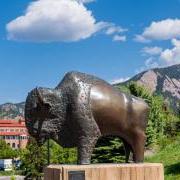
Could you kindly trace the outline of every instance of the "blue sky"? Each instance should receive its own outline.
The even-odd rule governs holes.
[[[19,102],[24,101],[28,92],[36,86],[55,87],[62,78],[65,73],[72,70],[80,71],[96,75],[110,82],[115,81],[120,81],[125,78],[131,77],[137,73],[149,68],[164,66],[180,63],[180,0],[153,0],[149,1],[143,0],[99,0],[87,2],[89,0],[79,0],[78,2],[74,0],[40,0],[36,1],[24,0],[0,0],[0,68],[0,103],[11,102]]]

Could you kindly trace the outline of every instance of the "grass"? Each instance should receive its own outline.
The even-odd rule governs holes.
[[[163,163],[165,172],[165,180],[180,180],[180,136],[178,136],[175,140],[171,141],[172,142],[167,141],[166,145],[163,145],[158,153],[151,157],[146,159],[147,162],[154,162]]]
[[[0,176],[10,176],[21,175],[21,171],[19,170],[15,170],[17,171],[0,171]]]
[[[0,176],[10,176],[14,175],[14,171],[0,171]]]

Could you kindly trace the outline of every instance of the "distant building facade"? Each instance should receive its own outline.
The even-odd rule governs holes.
[[[6,141],[6,143],[14,149],[22,149],[26,147],[29,137],[26,126],[25,127],[25,122],[23,118],[21,118],[17,120],[0,120],[0,139],[2,139]]]

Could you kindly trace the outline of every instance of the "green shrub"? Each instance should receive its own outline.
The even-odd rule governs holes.
[[[51,139],[50,141],[50,152],[51,156],[50,158],[50,162],[54,164],[73,164],[77,163],[77,149],[75,148],[63,148],[59,145],[53,141]]]
[[[19,151],[17,150],[13,150],[9,145],[8,146],[4,140],[0,140],[0,159],[9,159],[18,157],[19,153]]]
[[[30,138],[29,144],[28,144],[26,149],[23,152],[22,150],[21,156],[22,164],[21,169],[23,169],[23,174],[27,176],[28,177],[33,178],[37,178],[42,176],[43,168],[46,164],[47,166],[47,150],[45,146],[39,146],[35,140],[36,139]]]
[[[12,176],[11,175],[10,180],[16,180],[16,177],[14,176]]]
[[[143,98],[148,104],[150,108],[150,109],[148,117],[148,125],[146,130],[147,140],[146,145],[148,146],[154,144],[154,145],[158,143],[160,138],[161,139],[168,136],[172,137],[177,135],[178,130],[180,122],[179,117],[172,111],[168,108],[163,108],[166,106],[165,103],[166,102],[162,96],[154,94],[151,94],[146,88],[139,85],[135,82],[130,82],[127,86],[129,89],[131,94],[138,97]]]

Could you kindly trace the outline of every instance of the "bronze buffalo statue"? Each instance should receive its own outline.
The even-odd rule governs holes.
[[[126,162],[128,162],[130,151],[133,151],[133,158],[134,162],[142,162],[144,157],[144,149],[146,137],[145,135],[145,131],[147,123],[148,105],[141,99],[133,96],[126,95],[108,83],[94,76],[78,72],[68,72],[60,83],[55,89],[45,88],[36,88],[29,93],[26,101],[25,112],[26,125],[30,135],[36,138],[39,142],[43,143],[47,136],[54,140],[63,147],[78,147],[78,164],[89,164],[91,159],[91,155],[98,138],[110,135],[119,136],[123,141],[126,154]]]

